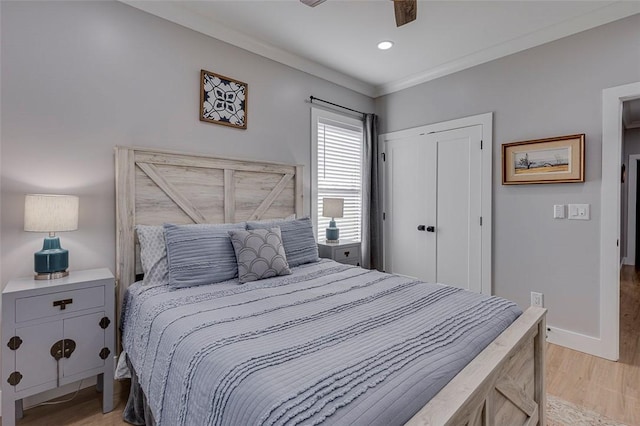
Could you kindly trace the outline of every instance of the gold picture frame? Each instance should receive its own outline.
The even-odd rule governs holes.
[[[201,70],[200,83],[200,121],[208,122],[241,129],[247,129],[247,109],[248,87],[246,83],[205,70]]]
[[[571,135],[533,140],[508,143],[502,145],[502,185],[585,182],[585,151],[584,146],[585,134],[575,134]]]

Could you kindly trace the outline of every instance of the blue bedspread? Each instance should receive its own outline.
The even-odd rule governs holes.
[[[513,302],[436,284],[429,284],[405,278],[324,260],[294,268],[291,275],[237,285],[237,281],[174,290],[166,286],[130,286],[125,303],[123,344],[158,425],[270,425],[325,424],[400,425],[407,421],[489,343],[522,313]]]

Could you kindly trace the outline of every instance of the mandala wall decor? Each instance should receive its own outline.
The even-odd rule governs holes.
[[[204,70],[201,70],[200,93],[200,120],[212,123],[243,129],[247,129],[247,96],[248,88],[247,84],[227,77]]]

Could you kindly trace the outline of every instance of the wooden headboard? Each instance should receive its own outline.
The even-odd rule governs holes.
[[[303,214],[303,166],[219,158],[203,155],[129,147],[115,147],[116,180],[116,276],[118,287],[118,308],[121,304],[125,291],[135,280],[136,273],[141,273],[135,230],[136,224],[161,225],[165,223],[231,223],[252,220],[282,218],[295,213],[300,218]]]

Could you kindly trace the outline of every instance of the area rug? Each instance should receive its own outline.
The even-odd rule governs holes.
[[[628,426],[612,420],[597,413],[578,406],[569,402],[547,394],[547,426]]]

